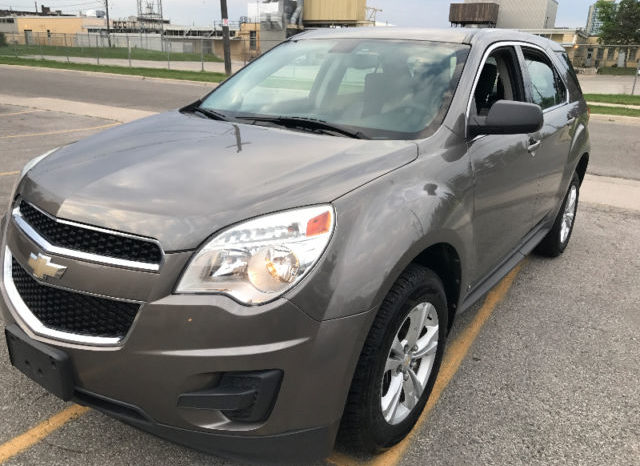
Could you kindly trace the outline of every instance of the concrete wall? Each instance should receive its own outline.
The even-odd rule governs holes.
[[[2,17],[4,18],[0,18],[0,32],[7,34],[14,33],[18,32],[17,25],[15,21],[15,18],[8,18]]]
[[[89,27],[106,26],[105,19],[81,17],[54,17],[32,16],[26,16],[24,17],[15,17],[17,28],[17,32],[22,32],[26,30],[30,30],[34,33],[47,33],[48,31],[53,34],[72,34],[84,32]]]

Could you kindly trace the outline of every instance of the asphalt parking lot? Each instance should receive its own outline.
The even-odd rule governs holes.
[[[559,463],[582,464],[640,464],[640,335],[640,253],[640,195],[624,209],[601,202],[581,204],[570,246],[562,257],[552,260],[530,256],[483,301],[455,321],[439,382],[426,412],[410,439],[378,458],[356,458],[343,446],[327,462],[340,465],[368,462],[375,464],[538,464]],[[92,410],[79,410],[54,398],[10,366],[5,345],[0,343],[0,464],[15,465],[129,465],[187,464],[216,465],[235,463],[189,450],[138,431]],[[5,104],[0,100],[0,213],[4,213],[18,171],[31,157],[120,123],[112,119]],[[590,174],[634,180],[640,180],[639,123],[599,120],[592,122],[593,154]],[[175,105],[165,96],[154,105],[129,100],[126,107],[155,111]],[[101,95],[97,103],[117,106],[122,97]],[[597,193],[586,194],[598,177],[588,177],[584,184],[585,197],[597,200]],[[184,96],[203,90],[184,88]],[[51,418],[61,412],[68,416]]]

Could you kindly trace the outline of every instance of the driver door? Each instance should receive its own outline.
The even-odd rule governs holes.
[[[533,212],[537,191],[535,163],[529,149],[529,135],[525,134],[510,135],[480,135],[468,141],[468,152],[475,180],[474,236],[477,259],[476,279],[474,285],[505,261],[534,227]],[[503,99],[526,102],[526,98],[520,65],[514,47],[506,46],[494,49],[482,65],[478,81],[472,95],[470,117],[485,116],[496,101]]]

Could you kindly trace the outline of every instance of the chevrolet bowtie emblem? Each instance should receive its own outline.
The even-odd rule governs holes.
[[[51,262],[51,257],[38,253],[37,257],[34,253],[31,253],[27,263],[31,267],[33,274],[36,278],[43,279],[46,277],[55,278],[61,278],[66,270],[67,266],[62,266]]]

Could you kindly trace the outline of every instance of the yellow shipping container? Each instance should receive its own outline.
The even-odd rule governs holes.
[[[304,5],[304,22],[318,22],[323,23],[335,21],[336,22],[351,22],[355,23],[365,21],[366,15],[366,0],[305,0]]]

